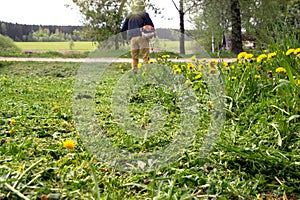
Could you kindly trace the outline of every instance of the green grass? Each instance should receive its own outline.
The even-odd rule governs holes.
[[[70,47],[70,42],[15,42],[16,45],[24,51],[35,50],[54,51],[68,51],[72,50],[77,51],[91,51],[96,49],[97,47],[97,45],[95,43],[91,42],[73,42],[74,45],[73,46],[71,50]]]
[[[161,58],[157,61],[166,68],[179,72],[187,80],[186,85],[195,92],[199,106],[199,118],[195,121],[197,125],[196,138],[190,142],[191,146],[169,165],[150,172],[135,173],[119,171],[91,154],[88,150],[92,146],[84,145],[85,140],[76,128],[75,117],[72,110],[73,97],[83,101],[91,96],[78,95],[74,89],[77,72],[82,65],[78,63],[8,62],[0,62],[0,199],[21,199],[23,195],[29,199],[176,199],[300,199],[300,165],[299,82],[299,59],[294,55],[277,54],[275,58],[258,63],[256,60],[243,59],[228,66],[224,63],[217,63],[213,67],[199,61],[198,65],[172,63],[166,58]],[[144,84],[143,80],[131,79],[119,80],[129,73],[130,64],[113,64],[109,64],[99,79],[87,79],[97,85],[94,98],[96,116],[98,120],[98,126],[114,145],[129,152],[150,152],[163,147],[174,139],[174,134],[178,133],[182,125],[180,116],[182,112],[176,96],[168,86],[156,84]],[[161,105],[166,111],[164,125],[157,134],[147,138],[139,138],[128,135],[112,112],[112,96],[117,88],[133,80],[137,81],[142,87],[132,89],[132,94],[123,100],[127,103],[129,115],[125,118],[142,129],[152,124],[151,113],[154,105]],[[209,124],[211,111],[216,105],[209,95],[209,82],[203,79],[204,73],[200,73],[199,66],[207,67],[211,74],[218,68],[224,84],[224,91],[226,120],[222,131],[216,139],[216,144],[209,153],[203,157],[200,152]],[[75,141],[75,149],[64,148],[63,142],[68,139]],[[275,71],[279,66],[287,69],[286,73]],[[83,75],[89,75],[87,70]],[[147,70],[143,77],[147,77]],[[94,148],[99,151],[106,150]],[[166,76],[162,80],[168,80]]]

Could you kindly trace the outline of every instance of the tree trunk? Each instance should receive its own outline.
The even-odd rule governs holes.
[[[237,54],[243,51],[242,43],[241,20],[241,15],[240,11],[239,0],[231,0],[231,9],[232,27],[232,52],[236,53]]]
[[[185,54],[185,37],[184,32],[185,34],[184,21],[184,13],[183,0],[180,0],[179,4],[179,8],[180,22],[180,54]]]

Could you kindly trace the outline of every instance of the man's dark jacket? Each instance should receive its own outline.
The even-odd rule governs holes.
[[[148,13],[144,12],[133,13],[129,14],[126,18],[122,26],[121,30],[123,39],[129,41],[132,37],[141,36],[140,28],[144,26],[145,25],[150,25],[153,27],[154,27],[153,23]]]

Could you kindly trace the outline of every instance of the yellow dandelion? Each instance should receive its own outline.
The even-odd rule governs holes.
[[[137,67],[140,68],[142,67],[142,63],[138,63]]]
[[[67,92],[67,94],[73,93],[71,92],[73,91],[69,89],[65,92]]]
[[[71,150],[74,149],[75,145],[75,142],[72,140],[67,140],[63,142],[63,147]]]
[[[267,56],[266,54],[262,54],[257,57],[257,62],[259,63],[263,61],[261,60],[263,60],[268,57]]]
[[[275,71],[279,73],[282,72],[282,73],[286,73],[286,69],[282,67],[278,67]]]
[[[192,63],[188,62],[187,64],[188,64],[187,68],[189,69],[187,70],[191,70],[195,68],[195,65]]]
[[[232,75],[231,80],[236,80],[238,78],[234,76],[233,77]]]
[[[195,80],[201,79],[202,75],[202,73],[200,72],[195,73],[198,75],[195,76]]]
[[[270,51],[268,50],[263,50],[264,53],[268,53]]]
[[[246,54],[244,58],[247,60],[248,60],[252,59],[254,55],[252,54]]]
[[[179,68],[178,64],[175,64],[171,67],[174,69],[175,69]]]
[[[164,55],[163,54],[162,59],[166,59],[170,58],[170,55]]]
[[[240,59],[245,58],[247,56],[247,52],[242,52],[238,54],[237,58]]]
[[[183,71],[179,68],[175,69],[174,68],[174,73],[177,74],[181,73]]]
[[[295,49],[291,48],[292,49],[288,49],[286,53],[287,56],[294,53]]]
[[[56,112],[61,108],[57,105],[54,106],[54,111]]]
[[[20,165],[18,168],[19,173],[20,172],[23,171],[24,167],[24,165]]]
[[[14,126],[16,124],[16,120],[15,119],[11,119],[10,121],[10,125]]]
[[[224,61],[222,63],[224,67],[228,67],[229,66],[228,62]]]
[[[12,129],[10,130],[9,131],[8,133],[11,135],[14,134],[14,130]]]
[[[271,52],[273,53],[269,53],[267,56],[268,61],[269,60],[276,56],[276,52]]]
[[[151,58],[148,62],[150,64],[152,64],[154,62]]]
[[[256,79],[260,79],[262,77],[260,75],[256,75],[254,76]]]
[[[300,54],[300,48],[296,48],[298,49],[295,49],[294,54],[297,54],[295,55]]]
[[[300,80],[297,81],[298,86],[300,86]]]

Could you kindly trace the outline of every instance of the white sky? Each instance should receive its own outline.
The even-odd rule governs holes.
[[[80,14],[78,10],[71,0],[0,0],[0,21],[23,24],[51,25],[82,25],[82,20]],[[177,11],[171,0],[153,0],[153,2],[161,8],[164,8],[163,14],[164,16],[162,19],[162,15],[155,16],[153,12],[149,10],[147,11],[152,19],[156,28],[172,28],[179,29],[179,16]],[[68,8],[64,5],[66,5],[67,4],[72,6]],[[186,21],[186,28],[190,27]]]

